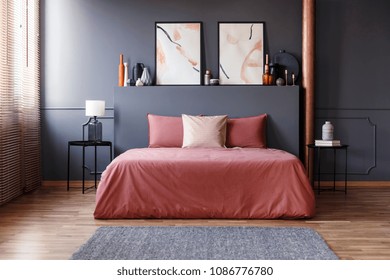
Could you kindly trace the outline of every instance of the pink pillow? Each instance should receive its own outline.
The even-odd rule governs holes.
[[[181,117],[163,116],[149,114],[147,115],[149,127],[149,148],[170,147],[182,147],[183,139],[183,125]]]
[[[236,118],[228,119],[227,124],[226,147],[232,147],[255,148],[266,148],[266,123],[267,115],[263,113],[262,115],[250,117],[240,118]]]

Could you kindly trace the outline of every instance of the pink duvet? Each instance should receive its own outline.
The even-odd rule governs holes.
[[[128,150],[113,160],[103,173],[96,195],[96,208],[94,214],[95,218],[214,218],[245,219],[302,218],[312,217],[315,213],[315,201],[313,191],[300,161],[293,155],[280,150],[251,148],[215,149],[200,148],[192,149],[170,148],[144,148]]]

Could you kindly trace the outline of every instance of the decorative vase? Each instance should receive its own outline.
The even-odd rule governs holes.
[[[270,81],[269,65],[268,62],[268,54],[266,54],[266,58],[264,68],[264,72],[262,76],[262,84],[265,85],[269,85],[271,84]]]
[[[123,54],[120,54],[120,62],[118,68],[118,85],[119,87],[123,87],[124,79],[124,69],[123,58]]]
[[[325,141],[333,140],[334,128],[330,121],[326,121],[324,125],[322,127],[322,140],[327,140]]]
[[[141,82],[141,78],[138,78],[135,85],[138,87],[143,86],[144,85],[142,81]]]
[[[278,66],[279,68],[278,64],[270,63],[269,66],[270,71],[271,81],[270,85],[275,85],[276,83],[276,82],[278,75]]]
[[[206,70],[204,78],[204,85],[210,85],[211,73],[211,71],[210,70]]]
[[[141,79],[142,71],[143,73],[144,64],[142,63],[136,63],[134,67],[133,68],[133,80],[136,82],[140,77]]]
[[[285,80],[282,78],[278,78],[276,81],[276,85],[279,86],[284,86],[285,84]]]
[[[128,83],[128,63],[125,62],[124,65],[124,77],[123,86],[126,87],[127,87]]]
[[[147,86],[151,85],[152,81],[147,67],[144,67],[143,70],[141,78],[141,80],[143,84],[143,85]]]

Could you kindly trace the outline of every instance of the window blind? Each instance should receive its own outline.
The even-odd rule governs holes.
[[[0,205],[24,193],[35,189],[41,185],[40,142],[40,63],[39,40],[39,0],[2,0],[0,6],[0,126]]]

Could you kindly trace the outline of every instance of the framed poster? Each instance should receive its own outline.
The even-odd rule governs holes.
[[[260,85],[262,84],[262,80],[264,60],[264,41],[263,36],[264,22],[219,22],[219,80],[220,84],[225,85],[229,84]]]
[[[201,32],[202,26],[201,22],[185,22],[181,23],[165,22],[156,22],[155,30],[156,34],[156,85],[201,85]]]

